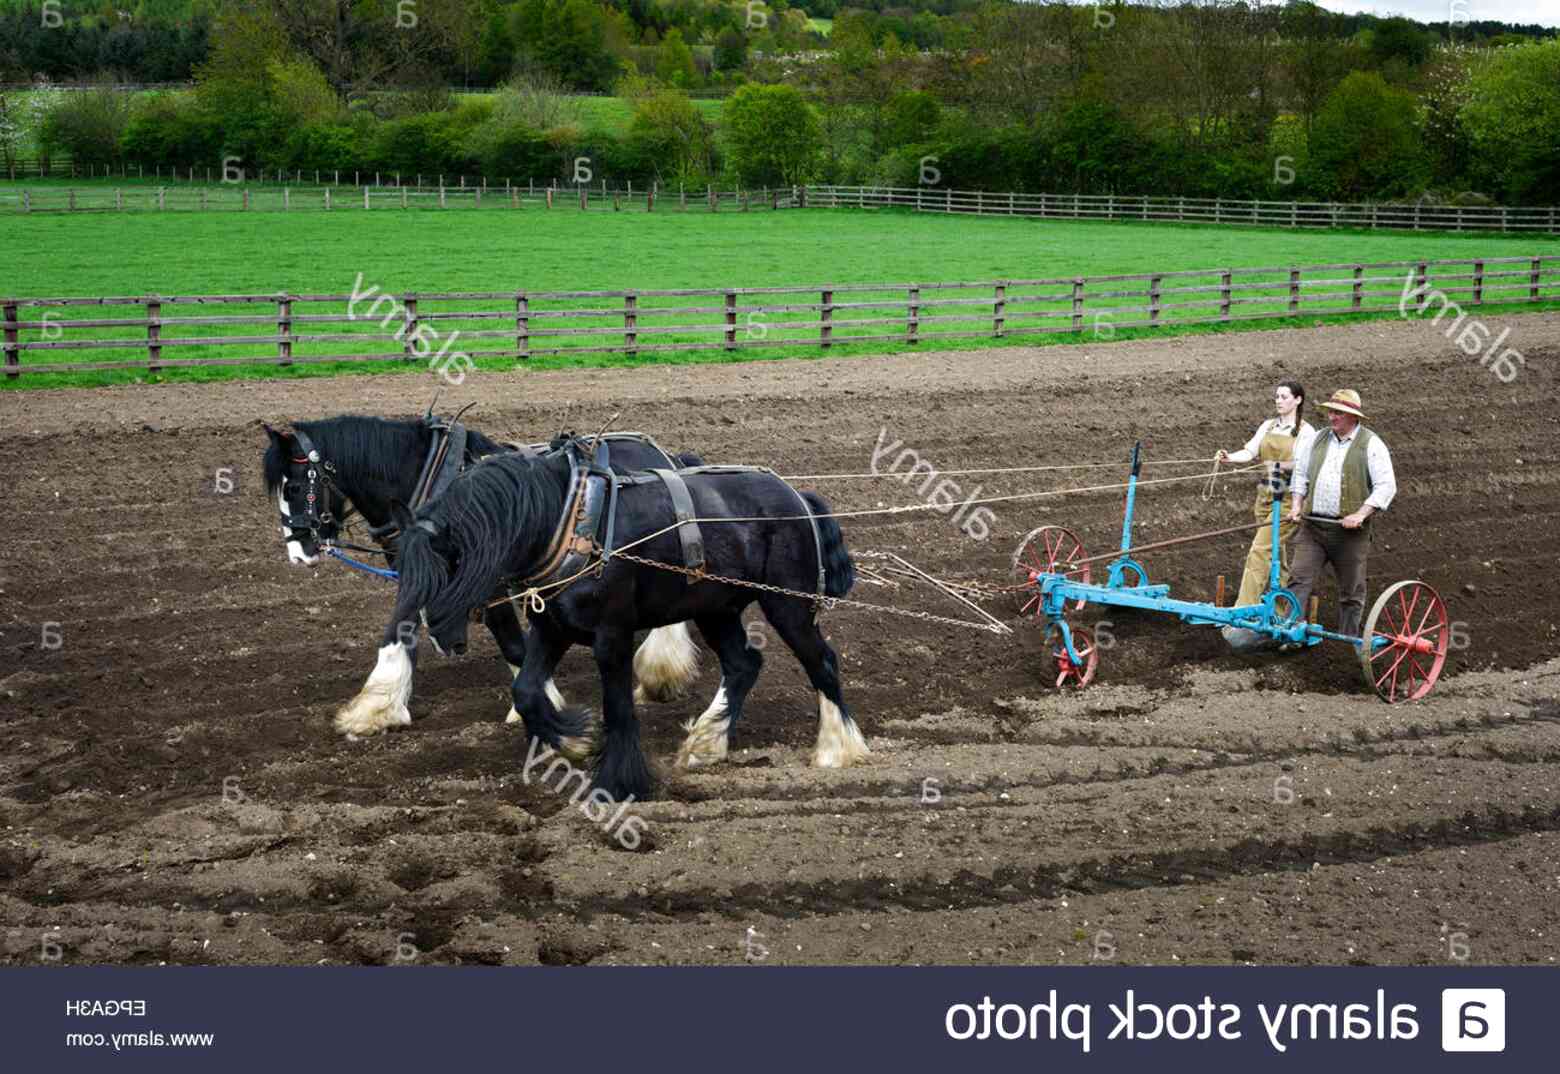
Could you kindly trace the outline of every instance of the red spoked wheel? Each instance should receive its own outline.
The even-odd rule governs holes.
[[[1099,649],[1091,633],[1084,628],[1070,627],[1073,647],[1081,658],[1077,663],[1072,659],[1063,640],[1059,625],[1053,623],[1047,630],[1046,642],[1050,649],[1056,671],[1055,686],[1060,689],[1067,686],[1084,687],[1093,681],[1099,662]]]
[[[1360,651],[1360,662],[1366,680],[1381,698],[1389,703],[1418,700],[1429,694],[1443,669],[1450,641],[1450,623],[1445,603],[1433,587],[1418,580],[1405,580],[1388,587],[1376,600],[1365,623]],[[1374,643],[1378,637],[1387,643],[1378,646]]]
[[[1047,525],[1036,528],[1024,537],[1011,559],[1014,582],[1021,587],[1015,591],[1015,601],[1020,615],[1031,616],[1040,613],[1041,592],[1038,580],[1042,573],[1067,573],[1073,580],[1088,583],[1091,577],[1089,565],[1073,566],[1086,557],[1084,546],[1073,532],[1063,527]],[[1080,600],[1075,603],[1075,610],[1083,608],[1084,602]]]

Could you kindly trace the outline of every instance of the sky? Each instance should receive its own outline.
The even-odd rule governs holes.
[[[1457,10],[1457,21],[1497,20],[1512,23],[1560,26],[1560,0],[1317,0],[1319,6],[1331,11],[1345,13],[1369,13],[1383,16],[1401,14],[1422,22],[1441,22],[1451,20],[1454,4]]]

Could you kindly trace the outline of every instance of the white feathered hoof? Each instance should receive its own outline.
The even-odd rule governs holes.
[[[634,656],[633,667],[637,683],[634,694],[635,703],[674,701],[684,697],[699,677],[699,650],[685,622],[652,630]]]
[[[675,758],[676,766],[687,769],[710,766],[724,760],[728,753],[730,719],[727,715],[728,703],[725,689],[723,684],[708,709],[698,717],[687,721],[683,726],[687,734]]]
[[[813,760],[813,766],[823,768],[846,768],[861,762],[871,755],[857,724],[845,716],[840,708],[820,693],[820,723],[819,734]]]
[[[412,687],[412,666],[406,648],[398,643],[391,643],[379,649],[377,665],[358,694],[337,712],[334,722],[335,731],[352,739],[375,734],[393,727],[408,725],[412,722],[407,705]]]

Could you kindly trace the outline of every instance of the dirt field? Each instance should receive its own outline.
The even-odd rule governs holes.
[[[615,410],[669,446],[799,474],[867,471],[882,429],[940,469],[1094,462],[1101,470],[953,481],[984,496],[1122,479],[1133,438],[1145,438],[1150,460],[1202,456],[1244,442],[1281,374],[1298,375],[1318,401],[1340,385],[1356,387],[1396,457],[1401,498],[1375,534],[1371,587],[1418,576],[1441,588],[1465,641],[1429,702],[1392,708],[1365,694],[1350,649],[1330,644],[1294,657],[1234,658],[1213,631],[1117,611],[1096,686],[1060,696],[1044,683],[1048,661],[1032,626],[1008,637],[841,610],[827,620],[873,763],[841,772],[806,766],[818,719],[797,663],[776,642],[724,766],[687,775],[668,768],[684,719],[700,712],[717,682],[712,658],[693,698],[641,710],[663,797],[635,808],[651,836],[630,853],[558,795],[522,777],[523,736],[500,722],[508,703],[503,663],[484,634],[462,660],[424,659],[408,729],[357,743],[333,735],[329,717],[370,671],[391,588],[337,566],[288,568],[259,478],[260,420],[421,411],[436,384],[419,376],[0,395],[7,515],[0,570],[0,961],[89,963],[643,963],[1296,962],[1300,963],[1553,962],[1560,953],[1560,601],[1555,532],[1560,505],[1559,316],[1504,320],[1528,365],[1515,384],[1502,384],[1427,325],[1365,325],[1176,340],[864,359],[479,377],[440,399],[486,431],[531,440],[564,426],[593,427]],[[974,542],[936,513],[847,521],[853,548],[895,550],[936,575],[1004,582],[1018,537],[1045,521],[1074,527],[1094,551],[1119,540],[1119,491],[996,506],[991,539]],[[1144,489],[1140,543],[1245,522],[1251,486],[1231,479],[1209,500],[1195,482]],[[1245,539],[1236,536],[1144,558],[1179,597],[1208,599],[1220,571],[1237,583]],[[900,482],[818,482],[840,510],[918,502]],[[860,586],[856,597],[960,615],[932,594]],[[559,680],[572,699],[599,696],[587,653],[572,653]]]

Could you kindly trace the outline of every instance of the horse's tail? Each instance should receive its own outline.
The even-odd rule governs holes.
[[[810,512],[814,515],[819,537],[825,575],[825,595],[832,597],[842,597],[850,592],[856,579],[856,571],[839,525],[826,501],[816,493],[808,491],[800,493]]]

